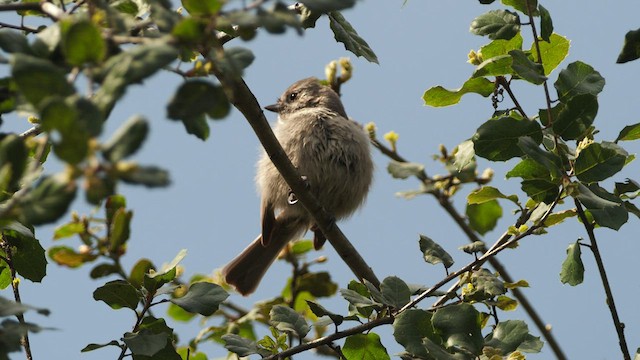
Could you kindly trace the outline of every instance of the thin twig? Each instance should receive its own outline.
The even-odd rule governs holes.
[[[606,296],[606,302],[611,314],[618,337],[621,351],[625,360],[630,360],[631,358],[625,336],[624,331],[624,326],[619,317],[616,307],[611,287],[606,272],[601,254],[598,247],[592,223],[588,220],[580,202],[574,197],[577,213],[588,235],[591,244],[589,248],[592,252],[594,256],[605,292]]]

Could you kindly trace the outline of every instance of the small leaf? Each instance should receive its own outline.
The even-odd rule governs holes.
[[[423,98],[425,105],[436,107],[443,107],[457,104],[463,95],[469,93],[475,93],[485,97],[491,96],[495,88],[495,84],[491,81],[483,77],[472,77],[464,83],[462,87],[452,90],[448,90],[441,86],[432,87],[423,93]]]
[[[86,63],[100,63],[106,54],[106,46],[99,28],[88,20],[83,20],[72,22],[74,20],[64,20],[61,22],[62,42],[62,49],[68,63],[73,66],[80,66]]]
[[[523,39],[519,32],[512,38],[508,40],[500,39],[494,40],[488,44],[481,47],[480,52],[483,58],[488,59],[503,55],[508,55],[510,51],[515,50],[522,50]]]
[[[486,246],[484,242],[482,241],[475,241],[471,243],[458,248],[466,253],[470,254],[482,252],[486,251]]]
[[[113,340],[108,343],[104,344],[97,344],[93,343],[89,344],[82,349],[81,352],[87,352],[95,350],[109,346],[114,346],[121,347],[120,343],[114,340]]]
[[[561,71],[556,82],[554,84],[561,102],[565,102],[577,95],[586,94],[597,95],[602,91],[605,84],[605,79],[596,71],[591,66],[579,61],[569,64],[567,68]]]
[[[518,76],[531,83],[538,85],[543,83],[547,79],[544,74],[544,70],[541,64],[536,63],[529,59],[528,55],[520,50],[513,50],[508,53],[512,58],[512,62],[511,66],[512,68]]]
[[[471,304],[462,303],[441,308],[436,311],[432,318],[432,323],[434,328],[442,337],[444,345],[447,349],[456,348],[461,348],[474,355],[480,355],[484,341],[480,327],[480,314]]]
[[[553,129],[555,133],[559,135],[565,140],[579,140],[588,133],[593,122],[597,114],[598,108],[597,96],[590,94],[580,94],[571,98],[562,109],[553,123]]]
[[[569,245],[567,249],[567,256],[562,265],[562,268],[560,274],[560,279],[562,283],[567,284],[574,286],[578,285],[582,283],[584,278],[584,266],[581,259],[581,251],[580,246],[578,241]]]
[[[185,9],[192,15],[199,15],[206,16],[213,15],[217,14],[221,7],[223,2],[219,0],[180,0]]]
[[[520,137],[518,141],[517,145],[529,158],[546,168],[544,172],[539,172],[540,177],[527,178],[530,179],[557,180],[561,178],[563,174],[562,169],[562,162],[559,156],[549,151],[540,148],[539,144],[540,143],[529,137]],[[543,176],[548,173],[550,177]]]
[[[477,78],[478,77],[490,77],[509,75],[515,72],[512,67],[513,59],[510,55],[500,55],[495,57],[486,59],[476,67],[476,69],[471,77]]]
[[[2,28],[0,31],[0,49],[8,53],[18,53],[29,54],[33,52],[30,47],[26,36],[18,31],[6,28]]]
[[[521,188],[533,201],[537,202],[541,202],[547,204],[551,204],[557,197],[559,190],[559,185],[553,182],[546,180],[535,179],[533,180],[523,180],[521,183]]]
[[[619,134],[615,141],[616,143],[619,141],[627,141],[640,139],[640,123],[636,123],[636,124],[625,126]]]
[[[441,341],[431,325],[432,313],[419,309],[409,309],[396,317],[393,324],[393,335],[396,341],[404,347],[411,354],[425,358],[429,357],[428,353],[422,344],[422,338],[428,338],[438,342]]]
[[[10,172],[8,176],[8,180],[6,184],[6,191],[11,192],[12,193],[20,189],[22,177],[26,168],[28,156],[27,148],[23,139],[18,136],[13,134],[10,134],[3,137],[0,141],[0,167],[6,166]]]
[[[170,263],[164,266],[162,271],[146,273],[144,277],[143,284],[145,288],[152,293],[156,291],[165,284],[166,284],[172,281],[176,278],[176,268],[180,261],[185,257],[187,253],[186,249],[182,249]]]
[[[298,278],[297,288],[299,292],[309,292],[314,298],[329,297],[335,294],[338,289],[338,285],[331,280],[331,276],[329,272],[309,272],[302,275]]]
[[[66,238],[83,233],[85,229],[84,223],[80,222],[72,222],[65,224],[58,227],[54,230],[54,234],[53,239],[56,240]]]
[[[137,333],[126,333],[122,339],[129,348],[134,356],[148,356],[150,357],[155,355],[165,348],[169,339],[168,335],[164,333],[155,334],[148,330],[144,330]]]
[[[241,357],[245,357],[253,354],[257,354],[260,352],[258,347],[256,343],[252,340],[246,339],[236,334],[224,334],[221,338],[225,343],[225,348],[231,352],[236,354]]]
[[[517,308],[518,304],[516,300],[504,295],[499,295],[501,296],[498,296],[495,302],[495,306],[501,310],[504,311],[513,311]]]
[[[520,29],[520,19],[516,13],[505,10],[492,10],[474,19],[471,24],[470,31],[474,34],[482,36],[487,36],[491,39],[510,39],[518,33]]]
[[[310,329],[303,316],[298,313],[289,307],[281,305],[276,305],[271,310],[269,314],[270,319],[270,323],[280,331],[285,331],[294,333],[302,338],[306,336]]]
[[[608,142],[597,143],[593,142],[580,151],[574,165],[575,170],[575,174],[580,181],[587,183],[602,181],[611,177],[620,171],[624,167],[628,154],[623,148],[614,143]]]
[[[66,266],[71,268],[75,268],[79,267],[88,262],[90,262],[96,259],[97,255],[89,253],[79,253],[74,249],[70,247],[66,246],[55,246],[48,249],[48,254],[51,259],[59,265]]]
[[[385,299],[385,304],[389,305],[397,309],[400,309],[410,301],[411,292],[409,288],[405,282],[399,278],[394,276],[390,276],[383,280],[380,286],[380,290],[382,295]]]
[[[99,264],[94,267],[90,272],[90,277],[93,279],[97,279],[118,273],[119,269],[118,267],[112,264],[106,263],[102,263],[104,264]]]
[[[616,61],[618,63],[624,63],[635,60],[640,58],[640,29],[632,30],[626,33],[623,47]]]
[[[538,7],[540,14],[540,37],[549,44],[551,42],[550,38],[553,33],[553,23],[549,11],[540,4]]]
[[[468,218],[470,227],[482,235],[494,229],[498,220],[502,215],[502,209],[497,200],[490,200],[482,203],[474,204],[469,203],[466,208],[466,215]]]
[[[517,195],[511,195],[507,196],[502,193],[496,188],[489,186],[482,186],[482,187],[472,192],[468,195],[467,200],[469,204],[480,204],[489,201],[497,199],[507,199],[517,204],[518,200]]]
[[[506,174],[506,178],[519,177],[526,180],[539,179],[546,180],[550,180],[551,176],[548,168],[544,165],[537,161],[530,158],[526,158],[521,161],[512,169]]]
[[[322,13],[327,13],[342,10],[353,7],[355,4],[355,0],[300,0],[305,6],[313,11],[316,11]]]
[[[542,64],[544,68],[544,75],[548,76],[566,57],[568,54],[570,45],[570,41],[564,37],[554,33],[550,35],[549,41],[543,42],[538,42],[542,59]],[[538,54],[534,44],[533,43],[529,52],[533,57],[533,61],[538,62]]]
[[[138,151],[147,136],[149,129],[148,121],[144,118],[140,116],[135,116],[131,118],[120,127],[109,140],[102,145],[104,157],[113,163],[117,162],[128,157]]]
[[[487,337],[485,344],[485,346],[489,346],[493,348],[500,349],[502,354],[508,354],[520,349],[521,346],[530,340],[531,336],[527,325],[524,321],[518,320],[507,320],[498,323],[491,333]]]
[[[558,212],[553,213],[548,216],[545,221],[544,224],[545,227],[548,227],[559,224],[565,220],[566,219],[571,217],[575,217],[577,214],[575,209],[568,209],[570,210],[566,210]]]
[[[542,139],[542,132],[538,122],[524,119],[520,120],[510,117],[504,117],[494,120],[489,120],[479,127],[472,139],[474,143],[474,147],[476,155],[493,161],[505,161],[523,154],[522,150],[518,146],[518,142],[519,138],[529,136],[539,144]]]
[[[113,219],[110,225],[109,239],[110,243],[110,248],[109,250],[113,253],[117,253],[126,242],[129,238],[130,234],[130,227],[131,219],[133,215],[132,211],[128,211],[124,208],[119,208],[114,214]]]
[[[76,184],[68,181],[62,174],[57,176],[45,176],[38,183],[35,188],[26,194],[20,203],[26,223],[33,225],[40,225],[56,221],[65,214],[76,193]]]
[[[188,312],[200,314],[204,316],[209,316],[216,312],[219,306],[229,295],[223,288],[216,284],[205,282],[198,282],[191,285],[186,295],[180,298],[176,298],[169,300],[173,303],[179,306]]]
[[[155,270],[155,268],[151,261],[147,259],[140,259],[136,263],[131,270],[128,281],[135,287],[139,289],[142,285],[146,274],[149,273],[149,270]]]
[[[336,314],[329,311],[319,304],[308,300],[306,300],[307,304],[308,304],[310,309],[316,317],[321,317],[326,316],[330,318],[333,323],[337,326],[343,323],[344,319],[343,315]]]
[[[182,122],[184,126],[187,133],[195,136],[202,141],[207,140],[210,134],[210,128],[204,115],[201,115],[196,117],[183,119]]]
[[[596,184],[592,184],[588,186],[579,183],[578,188],[579,193],[576,198],[587,208],[597,224],[615,230],[619,230],[622,225],[628,221],[628,212],[619,197],[609,193]]]
[[[332,12],[328,14],[330,22],[330,27],[334,34],[336,41],[343,43],[346,50],[350,51],[358,57],[363,57],[370,62],[378,64],[379,63],[377,57],[371,48],[364,39],[361,38],[349,22],[338,12]],[[335,0],[327,0],[330,1],[337,1]]]
[[[407,162],[399,162],[392,159],[387,167],[387,171],[391,174],[393,178],[400,179],[406,179],[410,177],[420,175],[424,170],[424,166],[423,164]]]
[[[218,55],[216,57],[216,65],[224,72],[225,76],[235,77],[239,77],[243,75],[243,71],[252,63],[255,58],[252,52],[248,49],[240,47],[231,47],[222,52],[222,56]]]
[[[434,265],[440,263],[441,263],[447,268],[451,267],[454,263],[452,257],[438,244],[428,237],[424,235],[420,235],[419,243],[420,249],[426,262]]]
[[[135,288],[127,282],[122,280],[115,280],[106,283],[106,284],[96,289],[93,293],[93,298],[97,301],[103,301],[113,309],[127,308],[135,310],[140,300],[139,296]]]
[[[385,360],[390,359],[386,349],[382,344],[378,335],[372,332],[365,334],[359,334],[348,336],[345,341],[342,351],[346,359],[356,359]]]
[[[349,302],[352,305],[358,308],[362,308],[372,306],[380,306],[381,304],[372,300],[353,290],[347,289],[340,289],[340,292],[343,298]]]
[[[501,0],[502,4],[512,7],[528,16],[530,12],[534,16],[538,16],[537,4],[537,0]]]
[[[74,93],[75,89],[67,82],[64,71],[49,61],[31,56],[17,53],[12,56],[11,66],[12,70],[12,75],[22,95],[33,105],[38,107],[43,100],[50,96],[68,96]]]
[[[169,174],[167,170],[154,166],[146,166],[134,165],[118,173],[119,178],[126,183],[136,185],[142,185],[149,188],[162,187],[166,187],[171,183]]]
[[[497,276],[486,269],[480,269],[473,272],[470,279],[471,283],[473,286],[473,291],[464,294],[465,298],[471,299],[479,301],[492,298],[504,294],[506,290],[503,283]]]

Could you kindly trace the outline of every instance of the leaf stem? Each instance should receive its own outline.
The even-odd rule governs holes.
[[[630,360],[631,358],[624,333],[624,326],[619,317],[616,307],[611,287],[606,272],[601,254],[598,247],[592,223],[588,220],[580,202],[576,199],[574,199],[578,215],[588,235],[590,242],[590,246],[589,247],[594,256],[605,292],[606,296],[606,302],[611,314],[618,337],[621,351],[625,360]]]

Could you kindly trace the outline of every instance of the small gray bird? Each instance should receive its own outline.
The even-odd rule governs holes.
[[[307,182],[309,189],[319,201],[326,211],[334,215],[337,220],[350,216],[364,202],[372,181],[373,165],[370,152],[368,136],[362,127],[348,118],[338,94],[315,78],[308,78],[299,81],[290,86],[274,105],[266,106],[265,109],[278,113],[278,121],[274,128],[274,132],[287,155]],[[315,226],[312,218],[296,198],[267,155],[264,151],[257,164],[256,181],[262,196],[261,206],[262,234],[221,270],[227,282],[235,287],[243,296],[254,292],[266,271],[289,241],[298,238],[311,228],[314,232],[314,244],[317,250],[325,241],[324,235]]]

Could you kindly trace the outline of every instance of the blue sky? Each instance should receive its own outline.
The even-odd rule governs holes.
[[[379,134],[392,130],[400,134],[398,149],[405,158],[426,164],[428,174],[445,172],[432,158],[441,143],[451,149],[471,136],[493,111],[490,100],[474,95],[465,96],[458,106],[439,109],[424,107],[421,98],[425,89],[439,84],[452,89],[461,85],[474,69],[466,62],[468,50],[477,49],[489,40],[468,33],[470,20],[494,7],[481,6],[477,2],[415,1],[361,1],[343,14],[377,53],[381,65],[371,64],[346,52],[341,44],[335,43],[325,18],[301,37],[290,31],[282,37],[261,32],[252,42],[229,45],[249,47],[257,57],[244,78],[262,105],[271,104],[290,83],[307,76],[322,76],[325,63],[348,55],[354,64],[354,78],[343,87],[343,101],[349,115],[361,123],[376,122]],[[150,137],[135,159],[142,163],[155,164],[171,170],[172,187],[154,191],[125,185],[120,189],[134,211],[132,237],[124,264],[128,268],[143,256],[158,264],[169,261],[184,247],[189,253],[182,263],[187,274],[210,273],[223,265],[257,236],[259,228],[259,200],[252,177],[260,146],[245,119],[236,110],[225,120],[211,123],[211,136],[206,143],[186,134],[181,124],[166,119],[166,103],[182,80],[174,74],[163,73],[128,91],[127,98],[115,108],[104,135],[108,137],[125,119],[140,113],[151,121]],[[587,251],[582,251],[586,269],[585,282],[576,288],[561,284],[558,276],[567,246],[586,233],[574,220],[551,229],[548,235],[525,239],[519,248],[498,256],[516,279],[527,279],[532,287],[523,291],[553,330],[569,359],[619,359],[620,353],[595,264]],[[374,151],[376,170],[374,185],[364,208],[340,226],[380,278],[396,275],[411,283],[432,284],[444,276],[442,267],[425,264],[418,249],[418,234],[427,234],[455,256],[454,270],[471,259],[456,249],[467,242],[464,236],[430,196],[408,201],[394,196],[395,192],[418,187],[417,180],[392,180],[386,171],[387,159]],[[620,0],[613,6],[605,2],[569,0],[543,3],[553,18],[556,32],[571,39],[570,54],[560,68],[578,59],[591,65],[606,78],[606,87],[599,97],[600,109],[595,125],[600,130],[597,140],[613,140],[623,126],[639,122],[640,107],[636,87],[640,80],[640,61],[619,65],[614,63],[627,31],[638,27],[639,2],[631,0]],[[115,311],[92,299],[92,291],[104,282],[88,279],[89,267],[71,270],[51,265],[42,284],[21,283],[24,302],[52,310],[48,318],[28,313],[28,321],[57,328],[31,337],[35,358],[66,359],[116,359],[115,348],[80,355],[79,351],[87,342],[105,343],[129,331],[135,320],[128,310]],[[619,233],[604,228],[596,231],[632,353],[640,344],[640,309],[637,304],[640,282],[634,275],[640,248],[638,219],[632,216]],[[246,306],[273,295],[283,285],[289,272],[285,264],[274,264],[256,293],[246,299],[234,294],[230,299]],[[516,179],[505,180],[503,174],[515,164],[479,162],[479,170],[490,167],[497,171],[493,185],[524,198]],[[329,246],[320,253],[330,258],[323,268],[330,270],[342,288],[354,277]],[[514,87],[524,107],[532,113],[545,102],[541,89],[524,84]],[[514,220],[509,203],[504,202],[504,216],[495,230],[484,237],[491,244]],[[187,325],[171,323],[184,341],[195,336],[201,327],[197,321]],[[640,180],[637,160],[615,177],[616,182],[628,177]],[[52,246],[52,225],[37,229],[37,235],[45,248]],[[401,351],[390,336],[390,328],[377,330],[391,353]],[[346,313],[346,302],[333,300],[322,304],[334,311]],[[225,356],[224,348],[207,346],[208,357]],[[501,318],[527,319],[523,312],[501,313]],[[80,200],[72,206],[83,214],[91,210]],[[552,359],[548,347],[531,359]],[[638,153],[639,142],[622,144],[631,153]],[[28,124],[7,123],[6,129],[25,130]],[[454,204],[463,211],[465,191]],[[557,70],[550,75],[551,83],[557,78]],[[530,333],[540,335],[531,324]],[[298,358],[314,358],[309,353]],[[56,171],[55,163],[46,170]]]

